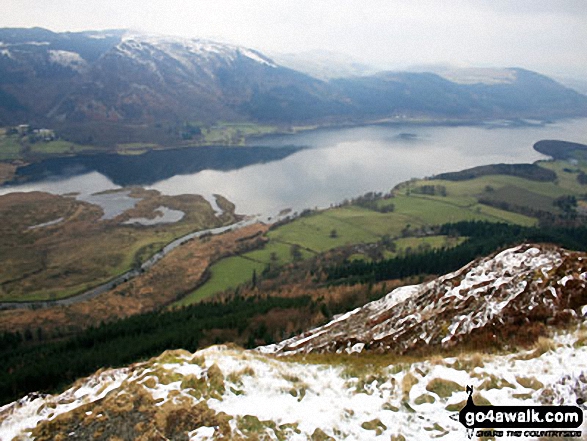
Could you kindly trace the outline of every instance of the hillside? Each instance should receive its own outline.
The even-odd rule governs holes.
[[[156,358],[124,368],[101,370],[57,395],[32,394],[0,408],[0,435],[5,439],[110,439],[114,436],[124,439],[278,439],[283,440],[464,439],[465,429],[451,417],[466,405],[466,385],[476,388],[475,402],[505,405],[574,405],[587,399],[585,376],[587,355],[584,318],[585,311],[586,255],[566,252],[560,248],[525,245],[482,260],[426,284],[392,291],[386,298],[344,315],[323,327],[277,345],[248,352],[236,347],[214,346],[192,354],[186,351],[168,351]],[[512,342],[509,351],[496,354],[457,350],[453,353],[441,352],[443,342],[455,343],[494,319],[507,320],[509,310],[522,320],[539,318],[544,336],[531,349],[521,349]],[[382,346],[358,347],[364,333],[401,329],[402,322],[380,320],[405,313],[403,324],[431,312],[427,322],[416,320],[430,331],[439,330],[441,341],[425,331],[421,336],[398,332],[394,335],[396,347],[409,347],[413,341],[426,341],[426,358],[398,356],[386,349],[384,355],[371,352]],[[319,349],[318,340],[331,342],[323,347],[327,354],[279,357],[267,353],[284,352],[286,348]],[[434,302],[421,304],[432,291],[441,296]],[[480,302],[484,306],[469,318],[462,311],[476,308]],[[442,307],[439,321],[431,309]],[[336,331],[347,325],[344,339]],[[445,327],[445,317],[457,325]]]
[[[544,323],[563,323],[582,314],[581,306],[587,303],[587,270],[582,253],[571,253],[551,247],[525,245],[503,251],[493,256],[473,262],[457,271],[425,284],[398,288],[380,300],[337,317],[326,325],[280,343],[262,348],[262,352],[280,354],[322,352],[360,352],[364,350],[379,352],[411,353],[435,347],[447,348],[464,343],[481,349],[488,347],[496,340],[531,340],[544,331]]]
[[[587,155],[587,145],[578,143],[558,140],[542,140],[534,144],[533,148],[537,151],[544,154],[560,160],[572,160],[576,161],[584,159]]]
[[[386,72],[370,76],[321,80],[277,64],[268,57],[252,49],[203,40],[148,36],[121,31],[68,33],[56,33],[37,28],[33,29],[0,29],[0,126],[24,124],[54,129],[65,139],[82,144],[109,146],[119,143],[145,142],[166,145],[188,140],[196,144],[208,141],[202,137],[206,129],[218,122],[269,124],[284,130],[296,125],[360,123],[389,118],[407,120],[426,118],[436,120],[454,119],[467,121],[492,118],[526,118],[549,119],[587,115],[587,97],[569,89],[542,75],[521,69],[505,69],[503,77],[507,80],[494,83],[454,82],[431,73]]]

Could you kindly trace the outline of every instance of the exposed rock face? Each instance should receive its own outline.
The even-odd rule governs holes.
[[[553,246],[522,245],[472,263],[455,272],[424,284],[399,288],[380,299],[336,318],[328,324],[277,344],[259,348],[263,352],[280,354],[318,352],[359,352],[365,349],[382,352],[406,352],[431,346],[448,347],[464,341],[476,343],[482,347],[497,339],[525,338],[530,342],[548,323],[563,322],[582,314],[581,307],[587,303],[587,256],[582,253],[569,252]]]

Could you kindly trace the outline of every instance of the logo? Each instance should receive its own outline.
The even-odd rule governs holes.
[[[577,429],[583,422],[583,410],[577,406],[477,406],[473,400],[473,387],[467,386],[468,399],[466,405],[459,413],[458,420],[464,425],[467,430],[470,439],[475,432],[477,436],[488,436],[499,437],[504,436],[523,437],[581,437],[581,431],[571,430],[552,430],[556,429]]]

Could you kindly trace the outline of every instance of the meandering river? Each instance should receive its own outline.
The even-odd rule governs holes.
[[[277,136],[254,140],[254,146],[238,147],[211,147],[149,152],[139,156],[98,155],[53,159],[21,168],[15,181],[0,188],[0,194],[18,191],[45,191],[58,194],[79,193],[78,198],[104,206],[105,214],[111,217],[135,204],[124,194],[96,195],[96,193],[137,184],[170,195],[199,194],[214,202],[213,194],[221,194],[236,204],[238,213],[271,217],[287,208],[297,211],[307,208],[322,208],[371,191],[388,191],[397,184],[414,177],[421,177],[485,164],[532,162],[545,157],[532,149],[533,144],[542,139],[557,139],[587,143],[587,118],[548,124],[513,125],[504,122],[473,126],[380,125],[348,128],[326,129],[292,135]],[[0,308],[48,307],[58,304],[66,305],[94,297],[148,269],[167,253],[184,242],[207,232],[216,233],[226,230],[231,226],[189,234],[173,242],[142,265],[141,269],[128,272],[107,283],[79,295],[66,299],[44,302],[0,303]]]

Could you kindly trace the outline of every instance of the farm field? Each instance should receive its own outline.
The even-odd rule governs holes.
[[[537,225],[538,220],[530,211],[524,212],[523,208],[528,207],[555,215],[561,213],[554,203],[556,198],[567,195],[579,196],[587,191],[577,180],[578,172],[587,170],[585,163],[578,163],[570,170],[567,163],[562,161],[543,161],[538,164],[555,172],[558,178],[553,182],[540,182],[510,175],[487,175],[464,181],[454,181],[431,179],[414,180],[398,185],[393,191],[394,197],[376,200],[376,210],[353,204],[308,214],[269,231],[266,236],[269,241],[260,249],[248,252],[239,257],[232,257],[228,263],[222,260],[211,267],[211,280],[177,304],[188,305],[251,280],[253,269],[259,274],[266,265],[281,266],[294,262],[292,247],[298,247],[302,260],[340,247],[376,243],[386,237],[395,242],[396,252],[385,251],[384,258],[392,257],[406,250],[429,249],[457,246],[464,238],[449,241],[443,236],[419,237],[413,232],[443,224],[464,221],[481,221],[510,223],[528,227]],[[422,191],[424,186],[443,190],[432,195]],[[353,253],[352,259],[370,259],[365,254]],[[500,206],[516,208],[507,211]],[[382,212],[391,205],[393,210]]]

